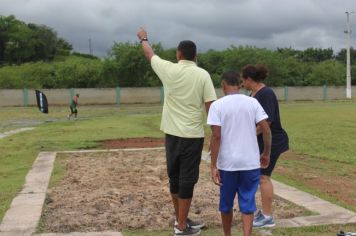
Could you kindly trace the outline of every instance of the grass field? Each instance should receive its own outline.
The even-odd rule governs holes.
[[[14,135],[0,140],[0,218],[1,220],[13,198],[22,187],[26,175],[39,151],[67,150],[97,148],[102,140],[132,137],[162,137],[163,135],[159,130],[161,106],[157,105],[148,106],[136,105],[129,106],[91,106],[79,108],[79,119],[75,121],[66,121],[67,107],[58,107],[50,108],[50,114],[46,115],[39,113],[36,107],[22,108],[0,108],[0,133],[17,128],[37,125],[35,130]],[[310,102],[281,104],[281,110],[282,122],[289,135],[291,149],[293,153],[303,157],[302,159],[294,158],[281,158],[279,165],[284,168],[276,171],[275,178],[284,182],[355,211],[356,206],[345,199],[339,198],[331,192],[316,188],[308,179],[301,178],[297,174],[313,175],[317,179],[321,177],[334,180],[340,178],[356,186],[356,154],[355,150],[356,142],[356,103],[339,100],[338,102]],[[335,235],[336,231],[340,229],[356,231],[356,224],[346,226],[325,226],[283,230],[273,230],[273,235]],[[167,232],[153,232],[127,231],[124,235],[167,235]],[[205,231],[203,235],[219,235],[221,231],[212,229]],[[349,198],[356,199],[356,188],[350,189],[348,194]],[[305,168],[310,166],[314,168]]]

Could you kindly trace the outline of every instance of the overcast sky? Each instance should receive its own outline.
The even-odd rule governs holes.
[[[14,15],[19,19],[28,23],[44,24],[56,30],[59,36],[64,38],[71,43],[76,51],[89,53],[89,38],[91,38],[94,55],[105,56],[115,40],[117,42],[137,41],[136,34],[140,26],[144,26],[148,32],[149,40],[154,43],[161,42],[165,48],[176,47],[180,40],[189,39],[195,41],[200,51],[211,49],[221,50],[233,45],[247,45],[274,49],[278,47],[291,47],[297,49],[304,49],[309,47],[328,48],[332,47],[336,52],[345,47],[346,39],[344,32],[346,28],[346,16],[345,11],[356,11],[356,0],[0,0],[0,15]],[[356,31],[356,14],[351,14],[350,18],[351,26]],[[356,43],[356,32],[352,37],[352,46]]]

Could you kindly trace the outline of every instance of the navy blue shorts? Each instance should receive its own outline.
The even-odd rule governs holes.
[[[256,194],[259,185],[260,179],[260,169],[253,169],[255,170],[237,171],[226,171],[220,170],[220,176],[222,184],[220,187],[220,201],[219,210],[223,213],[227,214],[231,212],[233,208],[234,200],[237,192],[240,212],[244,214],[253,214],[256,210],[255,194]]]

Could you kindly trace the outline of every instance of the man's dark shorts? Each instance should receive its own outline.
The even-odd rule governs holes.
[[[194,186],[197,182],[199,178],[199,169],[204,140],[204,138],[184,138],[166,134],[165,141],[166,154],[167,164],[167,171],[169,179],[170,185],[170,192],[173,194],[178,194],[178,197],[184,199],[188,199],[192,198]]]

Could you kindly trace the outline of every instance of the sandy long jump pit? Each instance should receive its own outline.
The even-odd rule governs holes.
[[[58,154],[55,165],[63,166],[64,172],[63,177],[48,190],[41,220],[41,232],[63,233],[76,232],[121,231],[125,229],[143,229],[148,230],[167,229],[171,227],[174,218],[169,191],[169,186],[166,172],[165,153],[164,149],[152,150],[143,149],[141,150],[120,150],[113,152],[103,152]],[[202,220],[210,227],[220,226],[220,214],[218,210],[219,188],[212,183],[210,175],[210,164],[202,160],[200,171],[200,178],[195,190],[190,213],[190,218]],[[277,197],[274,203],[275,217],[285,219],[308,214],[305,209]],[[235,222],[240,222],[240,214],[235,203]],[[260,198],[257,194],[257,203]]]

